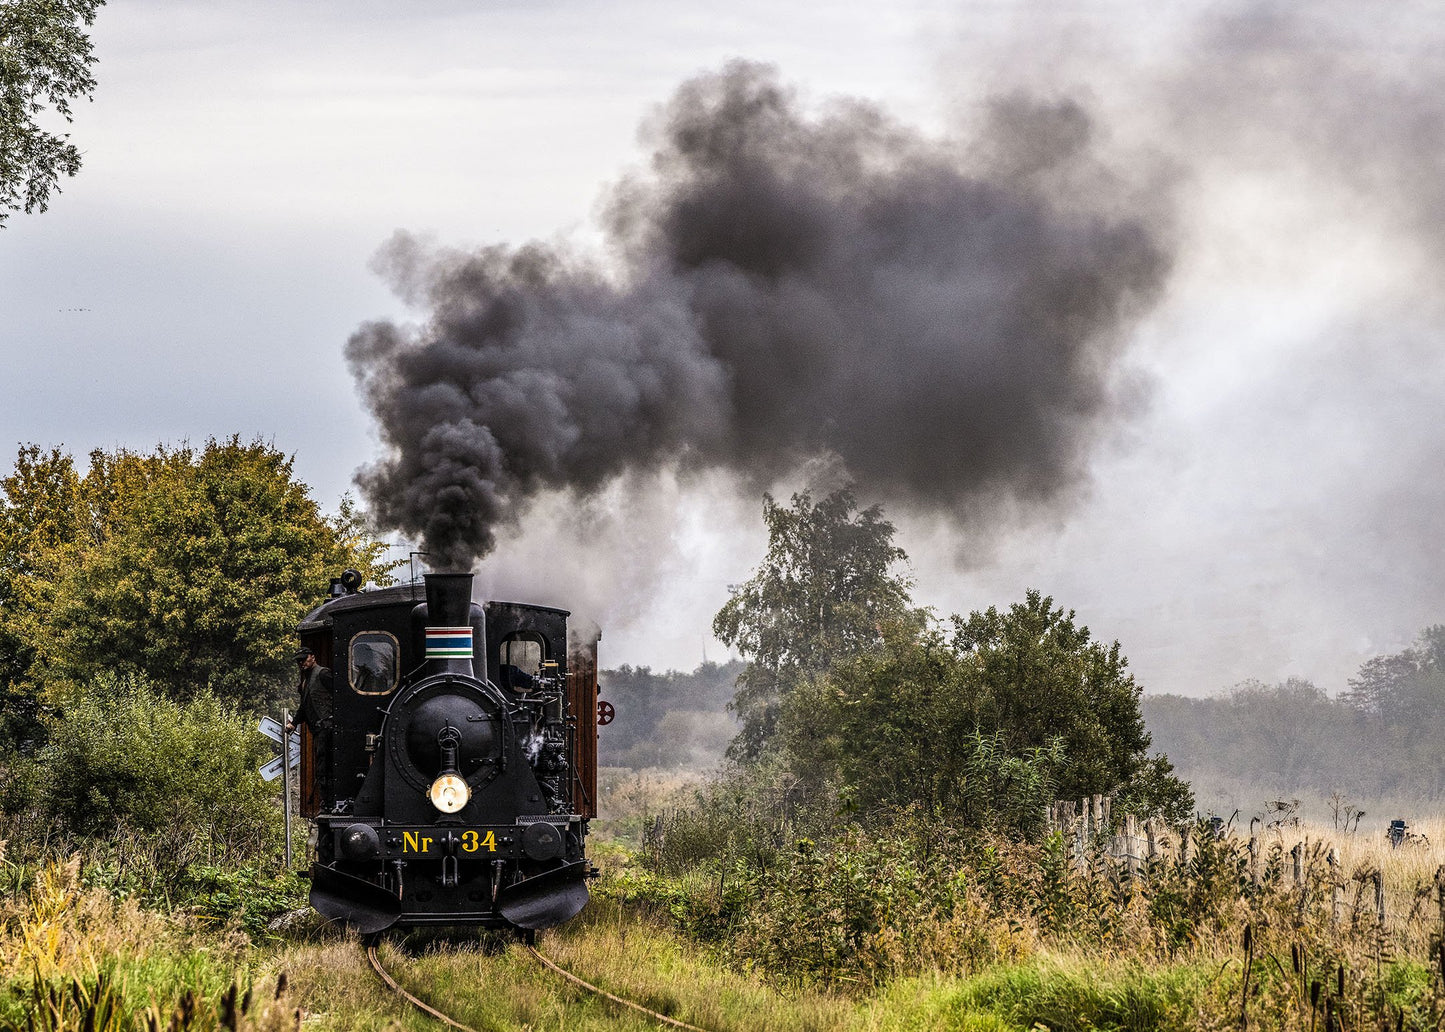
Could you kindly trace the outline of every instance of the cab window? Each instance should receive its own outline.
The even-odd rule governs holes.
[[[399,680],[399,650],[395,637],[387,632],[372,631],[355,634],[351,641],[349,660],[350,685],[357,694],[380,695],[389,693],[395,689]]]
[[[540,673],[546,656],[543,642],[539,639],[521,634],[511,634],[500,645],[500,670],[503,686],[518,691],[527,691],[531,689],[534,676]]]

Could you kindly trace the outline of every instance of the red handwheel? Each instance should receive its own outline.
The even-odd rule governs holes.
[[[615,708],[612,703],[604,700],[599,700],[597,710],[597,722],[599,726],[605,726],[611,723],[615,716]]]

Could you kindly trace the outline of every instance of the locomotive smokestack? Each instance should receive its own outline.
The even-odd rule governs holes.
[[[445,673],[474,674],[473,661],[475,653],[481,645],[482,628],[472,619],[472,573],[427,573],[425,579],[427,601],[426,605],[425,654],[428,674]]]

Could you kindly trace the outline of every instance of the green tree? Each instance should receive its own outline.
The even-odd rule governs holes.
[[[178,699],[210,691],[246,707],[264,706],[290,679],[288,648],[296,621],[325,594],[329,576],[348,566],[385,583],[384,546],[367,536],[349,502],[335,519],[323,516],[293,473],[291,459],[265,444],[232,438],[203,447],[160,448],[152,454],[94,452],[82,477],[67,455],[22,448],[13,474],[0,481],[0,640],[10,693],[34,698],[37,688],[60,695],[106,671],[140,673]]]
[[[744,724],[731,753],[753,769],[783,769],[796,783],[789,796],[816,804],[834,795],[850,806],[875,813],[916,805],[966,827],[992,826],[1027,833],[1036,827],[1043,804],[1055,797],[1124,791],[1144,815],[1185,813],[1193,806],[1189,790],[1163,758],[1146,759],[1149,740],[1140,711],[1140,693],[1117,641],[1105,646],[1041,592],[1029,591],[1023,602],[955,618],[952,635],[930,627],[929,613],[911,606],[908,580],[891,570],[907,558],[893,543],[894,528],[876,507],[859,512],[851,492],[840,490],[815,505],[807,494],[795,496],[789,509],[765,500],[770,549],[762,565],[717,615],[713,630],[749,660],[733,703]]]
[[[95,61],[87,31],[104,0],[8,0],[0,6],[0,228],[13,210],[46,211],[52,190],[59,192],[59,177],[76,175],[81,165],[81,154],[66,134],[57,134],[41,128],[37,121],[49,107],[68,123],[72,118],[71,100],[91,96],[96,84],[90,70]]]
[[[1030,589],[1024,601],[1001,611],[994,607],[955,620],[954,649],[970,660],[978,686],[974,718],[981,731],[1003,733],[1014,750],[1042,747],[1057,738],[1063,743],[1063,763],[1058,773],[1058,788],[1062,798],[1109,792],[1128,782],[1142,762],[1150,742],[1140,710],[1141,689],[1135,682],[1117,641],[1107,645],[1093,640],[1087,627],[1075,624],[1075,613],[1054,607],[1052,598]]]
[[[895,530],[876,505],[860,511],[851,489],[837,489],[815,504],[809,492],[794,495],[788,508],[765,496],[764,517],[769,536],[768,553],[749,581],[737,587],[714,619],[713,630],[719,639],[736,648],[750,664],[739,677],[733,705],[742,725],[729,754],[742,761],[756,761],[774,740],[780,704],[803,678],[826,671],[831,664],[879,645],[883,624],[906,617],[911,611],[910,580],[892,570],[907,557],[893,542]]]
[[[1445,626],[1437,625],[1425,628],[1411,647],[1396,654],[1377,656],[1365,662],[1342,695],[1342,701],[1364,719],[1371,742],[1370,752],[1381,769],[1381,781],[1386,790],[1424,798],[1437,794],[1445,780],[1445,771],[1438,759],[1440,737],[1445,734]]]
[[[1178,775],[1168,757],[1161,753],[1140,762],[1129,780],[1119,791],[1114,802],[1115,812],[1144,817],[1157,816],[1174,825],[1186,824],[1195,817],[1195,799],[1190,785]]]
[[[969,657],[956,652],[941,633],[898,623],[887,630],[881,646],[836,664],[826,673],[799,686],[786,703],[781,724],[794,770],[812,781],[833,783],[848,806],[870,814],[916,805],[956,826],[1032,833],[1040,823],[1044,805],[1053,800],[1055,772],[1064,761],[1058,736],[1039,748],[1016,748],[1004,730],[981,730],[976,717],[981,688]]]
[[[1139,708],[1139,693],[1115,645],[1105,648],[1036,591],[1006,613],[991,610],[956,620],[955,635],[898,623],[886,629],[881,645],[833,665],[827,672],[802,683],[785,702],[780,725],[791,769],[810,782],[831,784],[846,801],[869,813],[917,804],[963,827],[990,827],[1028,834],[1037,828],[1042,805],[1056,798],[1103,792],[1120,793],[1122,811],[1183,821],[1192,816],[1193,794],[1163,756],[1145,759],[1148,742]]]
[[[1402,728],[1416,727],[1437,717],[1445,706],[1445,681],[1438,677],[1445,673],[1445,626],[1436,625],[1423,630],[1412,647],[1397,653],[1373,657],[1364,663],[1341,697],[1350,706],[1377,719],[1380,723],[1397,725]]]

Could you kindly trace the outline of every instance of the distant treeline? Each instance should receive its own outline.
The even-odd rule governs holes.
[[[1349,802],[1374,808],[1382,801],[1432,800],[1445,796],[1445,627],[1431,627],[1410,650],[1369,660],[1339,696],[1333,698],[1307,680],[1293,679],[1273,685],[1251,680],[1220,696],[1199,699],[1167,694],[1144,694],[1141,707],[1152,741],[1149,752],[1167,754],[1179,774],[1195,785],[1201,809],[1258,809],[1273,798],[1313,797],[1317,802],[1337,793]],[[617,720],[600,732],[600,760],[604,766],[709,769],[719,765],[739,723],[727,710],[744,664],[734,661],[725,664],[705,663],[690,672],[627,666],[601,672],[602,697],[617,707]]]
[[[599,764],[632,768],[666,767],[705,770],[719,766],[739,725],[727,708],[736,690],[737,678],[745,664],[736,660],[723,664],[705,662],[692,672],[670,671],[655,674],[649,667],[625,666],[599,672],[601,698],[615,706],[616,720],[599,731]]]
[[[1222,696],[1203,698],[1145,694],[1141,708],[1152,739],[1151,750],[1167,753],[1179,773],[1194,784],[1201,805],[1257,807],[1272,795],[1340,794],[1353,801],[1437,799],[1445,794],[1445,625],[1426,629],[1411,649],[1369,660],[1338,697],[1331,697],[1308,681],[1293,679],[1272,686],[1251,680]]]

